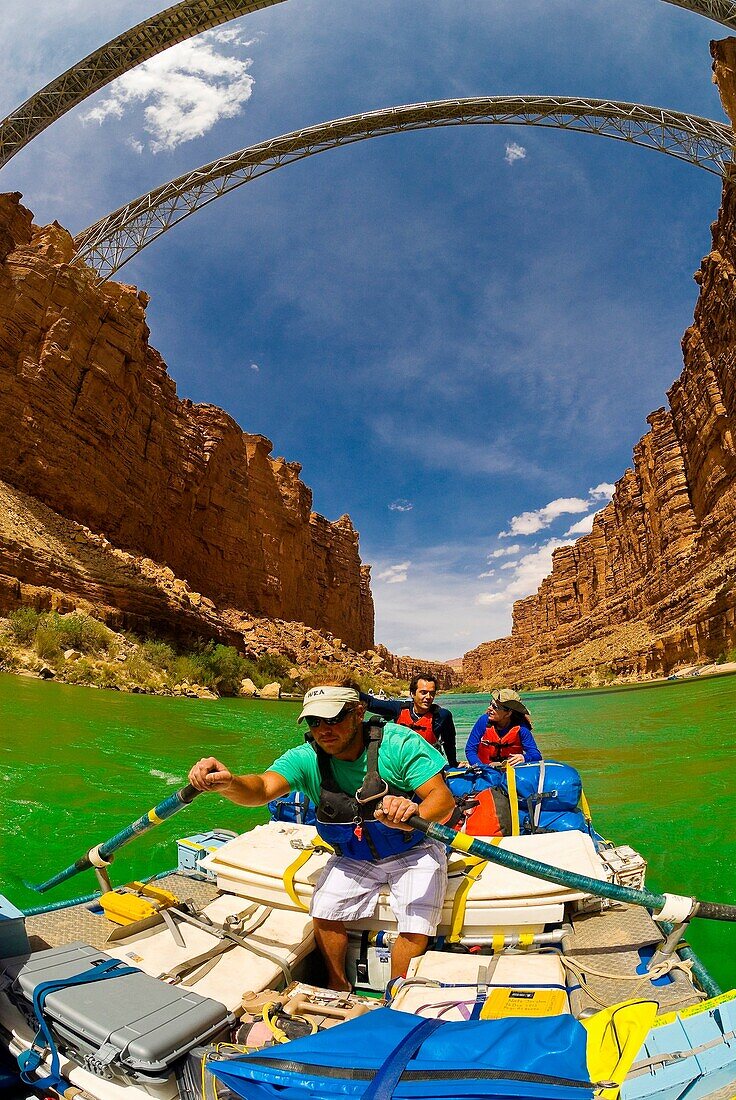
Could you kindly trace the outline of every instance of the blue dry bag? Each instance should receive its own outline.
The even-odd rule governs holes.
[[[593,1089],[586,1067],[586,1033],[581,1024],[568,1014],[541,1018],[451,1022],[424,1018],[386,1008],[378,1009],[317,1034],[235,1059],[209,1062],[209,1070],[236,1094],[248,1100],[390,1100],[536,1100],[593,1100]]]

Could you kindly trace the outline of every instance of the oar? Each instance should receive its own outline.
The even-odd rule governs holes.
[[[710,919],[736,922],[736,905],[700,901],[692,897],[641,890],[595,879],[578,873],[549,865],[456,831],[444,825],[428,822],[414,814],[406,823],[450,848],[477,856],[515,871],[578,890],[620,902],[639,905],[650,910],[655,920],[681,923],[696,915]]]
[[[115,852],[130,841],[155,827],[193,801],[201,792],[188,784],[165,799],[149,811],[104,842],[91,848],[74,863],[43,883],[31,887],[38,892],[45,892],[77,874],[92,867],[103,868],[111,863]]]

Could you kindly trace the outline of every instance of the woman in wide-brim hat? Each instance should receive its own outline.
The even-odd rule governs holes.
[[[477,720],[470,734],[466,747],[466,758],[471,765],[508,765],[512,766],[539,761],[542,757],[532,733],[532,725],[529,711],[516,691],[506,688],[492,692],[489,708]]]

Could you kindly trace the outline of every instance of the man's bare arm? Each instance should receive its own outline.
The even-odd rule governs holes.
[[[197,790],[220,794],[236,804],[249,807],[259,806],[288,793],[291,787],[285,778],[276,772],[270,770],[260,774],[234,775],[226,766],[214,757],[200,759],[190,770],[189,781]]]

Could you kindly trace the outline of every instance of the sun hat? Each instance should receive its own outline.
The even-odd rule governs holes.
[[[351,688],[334,686],[320,686],[310,689],[304,696],[303,707],[297,722],[301,722],[306,716],[314,716],[324,718],[333,718],[337,716],[345,705],[359,703],[360,699],[358,692]]]
[[[500,704],[503,708],[522,714],[529,715],[529,710],[522,701],[518,693],[511,689],[503,688],[491,693],[491,701]]]

